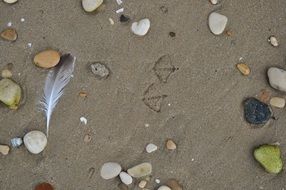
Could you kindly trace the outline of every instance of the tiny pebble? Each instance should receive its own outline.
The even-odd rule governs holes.
[[[112,18],[109,18],[109,21],[111,25],[114,25],[114,22]]]
[[[210,0],[210,3],[214,5],[218,4],[218,0]]]
[[[138,187],[142,189],[146,187],[147,183],[147,181],[145,180],[141,180],[138,185]]]
[[[285,99],[283,98],[278,97],[274,97],[270,99],[270,104],[274,107],[280,108],[284,108],[285,106]]]
[[[8,22],[7,25],[9,27],[13,26],[12,25],[12,22]]]
[[[143,19],[137,22],[132,23],[131,27],[131,31],[135,34],[139,36],[145,36],[148,32],[150,28],[150,20],[148,18],[144,18],[146,19]]]
[[[248,67],[249,66],[244,63],[240,63],[236,65],[237,69],[245,76],[248,76],[250,73],[250,68]]]
[[[36,186],[34,190],[54,190],[53,186],[51,184],[44,182],[46,183],[41,183]]]
[[[12,4],[17,2],[19,0],[3,0],[5,3]]]
[[[219,35],[223,33],[226,27],[228,20],[229,19],[225,16],[219,13],[213,12],[209,15],[209,27],[212,33],[216,35]]]
[[[84,136],[84,142],[88,143],[89,142],[90,142],[92,138],[91,139],[91,135],[88,134]]]
[[[82,116],[81,118],[80,116],[80,122],[84,124],[85,126],[87,123],[87,119],[86,118]]]
[[[3,70],[2,70],[1,74],[2,78],[11,78],[12,76],[12,72],[10,70],[6,69],[5,69]]]
[[[38,67],[45,68],[51,68],[57,65],[60,61],[60,53],[58,51],[52,50],[47,50],[40,52],[35,55],[34,60],[34,64],[38,66]]]
[[[28,47],[32,47],[32,43],[28,43],[27,45]]]
[[[169,179],[166,183],[166,185],[172,189],[173,190],[183,190],[183,188],[181,184],[175,179]]]
[[[274,36],[270,36],[268,40],[271,45],[275,47],[279,46],[279,44],[277,38]]]
[[[159,148],[154,144],[151,143],[146,146],[146,151],[147,153],[151,153],[157,150]]]
[[[83,91],[82,90],[79,94],[80,97],[85,98],[87,97],[87,93]]]
[[[9,151],[10,151],[10,147],[6,145],[0,145],[0,153],[3,155],[8,155]]]
[[[17,40],[18,36],[18,35],[15,29],[11,28],[6,28],[8,29],[4,29],[1,33],[0,36],[5,40],[10,41],[12,42]]]
[[[170,139],[169,138],[166,142],[166,148],[169,150],[175,150],[177,147],[176,143],[172,140]]]
[[[16,137],[17,138],[12,138],[10,141],[13,148],[17,148],[21,146],[23,143],[23,142],[22,138]]]
[[[160,182],[160,179],[156,178],[158,179],[155,179],[155,182],[158,184],[160,184],[161,180]]]
[[[124,15],[125,14],[122,14],[119,19],[120,22],[124,23],[129,21],[131,19],[129,17]]]
[[[101,177],[104,179],[109,180],[107,179],[112,179],[118,176],[120,173],[122,169],[120,165],[118,163],[112,162],[106,162],[108,163],[104,163],[101,168],[100,173]]]
[[[125,172],[121,172],[119,175],[120,178],[122,182],[123,183],[127,185],[128,185],[132,184],[133,180],[131,176],[127,173]]]
[[[168,186],[162,185],[164,186],[161,186],[157,189],[160,190],[171,190]]]
[[[23,18],[21,18],[20,21],[23,22],[26,20]]]
[[[117,4],[120,5],[122,4],[122,0],[116,0]]]
[[[169,32],[169,36],[173,38],[174,37],[176,36],[176,33],[174,32]]]
[[[122,13],[124,10],[124,8],[119,8],[121,9],[116,10],[116,13]]]

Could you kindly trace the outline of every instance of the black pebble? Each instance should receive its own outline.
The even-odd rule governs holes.
[[[169,36],[171,37],[175,37],[176,35],[176,33],[174,32],[169,32]]]
[[[251,124],[257,124],[257,125],[261,124],[265,124],[271,118],[272,114],[272,112],[269,106],[266,104],[260,101],[255,98],[249,98],[245,101],[244,106],[244,114],[246,121],[250,123]]]
[[[120,22],[127,22],[131,19],[130,18],[122,14],[120,17]]]

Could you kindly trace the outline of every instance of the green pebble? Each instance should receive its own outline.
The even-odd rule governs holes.
[[[7,105],[10,109],[17,109],[21,98],[21,90],[20,86],[13,81],[5,78],[5,79],[0,80],[0,101]]]
[[[283,162],[281,156],[281,152],[279,146],[275,145],[262,145],[254,150],[254,156],[257,161],[263,166],[266,171],[270,173],[277,174],[281,172],[283,167]]]

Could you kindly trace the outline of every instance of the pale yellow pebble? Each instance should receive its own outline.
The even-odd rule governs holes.
[[[249,66],[244,63],[240,63],[236,65],[237,68],[243,75],[248,76],[250,73],[251,72]]]
[[[18,36],[18,35],[15,29],[11,28],[6,28],[8,29],[3,30],[0,35],[2,38],[8,41],[11,41],[12,42],[17,40]]]
[[[10,149],[10,147],[6,145],[0,145],[0,153],[4,155],[7,155],[9,153]]]
[[[12,72],[9,70],[8,69],[4,69],[3,71],[2,69],[1,76],[3,78],[11,78],[12,76]]]
[[[147,183],[147,181],[143,180],[139,182],[138,187],[142,189],[146,187]]]
[[[272,105],[274,107],[280,108],[284,108],[285,106],[285,99],[283,98],[278,97],[274,97],[270,99],[270,105]]]
[[[51,68],[55,66],[59,63],[60,59],[60,53],[58,51],[52,50],[44,50],[46,51],[39,52],[34,58],[34,64],[42,68]]]
[[[166,148],[169,150],[175,150],[177,147],[176,143],[171,139],[168,139],[166,142]]]

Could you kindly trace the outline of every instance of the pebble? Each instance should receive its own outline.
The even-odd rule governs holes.
[[[268,40],[271,45],[275,47],[278,47],[279,45],[277,38],[274,36],[270,36]]]
[[[96,78],[100,79],[104,79],[108,78],[108,77],[110,74],[110,69],[103,63],[97,62],[90,65],[90,67],[92,72],[95,76]]]
[[[92,140],[91,135],[88,134],[84,136],[84,142],[87,143],[91,141]]]
[[[102,6],[103,0],[82,0],[82,5],[83,9],[87,12],[92,12],[96,10],[101,4]]]
[[[166,148],[169,150],[175,150],[177,147],[176,143],[172,140],[170,139],[169,138],[166,142]]]
[[[218,4],[218,0],[210,0],[210,3],[214,5]]]
[[[17,2],[19,0],[3,0],[5,3],[12,4]]]
[[[60,53],[58,51],[52,50],[46,50],[37,54],[34,58],[34,64],[42,68],[51,68],[55,66],[59,63],[60,59]]]
[[[257,161],[262,165],[267,172],[277,174],[281,172],[283,167],[283,162],[281,156],[281,151],[278,145],[262,145],[254,150],[254,156]]]
[[[13,148],[17,148],[21,146],[23,143],[23,142],[22,138],[16,137],[17,138],[12,138],[10,141]]]
[[[138,185],[138,187],[142,189],[146,187],[147,185],[147,181],[145,180],[141,180]]]
[[[209,27],[212,33],[216,35],[219,35],[223,33],[226,27],[228,20],[229,19],[225,16],[219,13],[213,12],[209,15]]]
[[[173,190],[167,186],[163,185],[164,186],[161,186],[157,189],[160,190]]]
[[[133,177],[138,178],[150,175],[152,172],[152,165],[149,163],[144,163],[137,165],[127,170],[127,173]]]
[[[18,35],[15,29],[11,28],[6,28],[8,29],[3,30],[0,35],[2,38],[8,41],[11,41],[12,42],[17,40],[18,36]]]
[[[118,176],[120,173],[122,169],[120,165],[118,163],[112,162],[107,162],[106,164],[105,162],[101,168],[100,174],[102,178],[108,180],[108,179],[112,179]]]
[[[236,66],[239,71],[245,76],[248,76],[250,73],[250,68],[248,67],[249,66],[244,63],[238,63]]]
[[[161,183],[160,179],[157,178],[156,180],[155,178],[155,182],[158,184],[159,184]]]
[[[248,98],[244,103],[244,115],[247,122],[251,124],[255,124],[259,125],[260,124],[264,124],[268,122],[272,115],[272,112],[269,106],[266,104],[260,101],[255,98]]]
[[[262,102],[268,104],[269,101],[271,96],[271,92],[265,89],[262,89],[259,94],[258,99]]]
[[[43,132],[34,130],[35,131],[31,131],[26,134],[23,139],[24,141],[24,143],[29,152],[33,154],[38,154],[42,152],[45,148],[47,144],[47,138],[45,134]]]
[[[146,151],[147,153],[151,153],[157,150],[159,148],[154,144],[151,143],[146,146]]]
[[[129,174],[125,172],[121,172],[119,175],[120,178],[122,182],[123,183],[127,185],[128,185],[132,184],[133,180],[133,179]]]
[[[124,15],[125,14],[122,14],[119,19],[120,22],[125,23],[129,21],[131,19],[129,17]]]
[[[10,109],[17,109],[20,102],[21,96],[21,90],[20,86],[13,81],[9,79],[5,78],[1,80],[0,81],[0,101],[7,105]]]
[[[148,18],[144,18],[146,19],[143,19],[137,22],[132,23],[131,30],[133,33],[139,36],[145,36],[148,32],[150,28],[150,20]]]
[[[85,98],[89,95],[85,92],[83,91],[82,90],[79,94],[80,97]]]
[[[182,184],[181,186],[180,183],[175,179],[169,179],[166,183],[166,185],[172,189],[173,190],[183,190]]]
[[[87,123],[87,119],[86,118],[82,116],[81,118],[80,116],[80,122],[84,124],[85,126]]]
[[[45,182],[43,183],[38,184],[35,188],[35,190],[54,190],[53,186],[50,184]]]
[[[9,151],[10,151],[10,147],[6,145],[0,145],[0,153],[3,155],[8,155]]]
[[[4,69],[3,71],[2,69],[1,76],[3,78],[11,78],[12,76],[12,72],[9,70],[8,69]]]
[[[275,107],[280,108],[284,108],[285,106],[285,99],[283,98],[278,97],[274,97],[270,99],[270,104]]]
[[[274,67],[270,67],[272,68],[269,68],[267,73],[268,75],[270,85],[275,89],[286,92],[286,72],[285,70]]]

